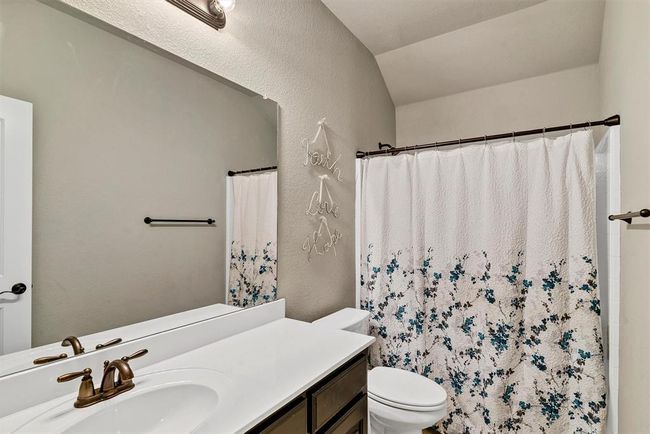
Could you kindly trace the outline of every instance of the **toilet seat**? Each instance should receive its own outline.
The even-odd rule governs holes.
[[[391,401],[377,396],[372,394],[373,393],[368,393],[368,398],[385,405],[396,409],[417,412],[432,412],[442,408],[446,408],[446,401],[442,403],[437,406],[415,406],[397,402]]]
[[[378,367],[371,370],[368,374],[368,394],[370,398],[392,408],[420,412],[432,412],[446,407],[447,396],[445,390],[432,380],[418,374],[400,369],[385,367]]]

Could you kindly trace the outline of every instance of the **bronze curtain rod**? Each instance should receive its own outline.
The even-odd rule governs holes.
[[[530,135],[535,135],[553,132],[598,126],[614,126],[620,124],[620,115],[613,115],[603,120],[597,121],[591,121],[580,123],[551,127],[529,130],[517,131],[506,133],[490,135],[432,143],[402,147],[395,147],[391,145],[379,143],[379,150],[373,151],[356,151],[356,157],[361,158],[380,155],[396,155],[402,152],[465,144],[492,140],[518,137]]]
[[[269,167],[264,167],[255,169],[251,169],[238,171],[233,171],[229,170],[228,172],[228,176],[233,176],[242,174],[258,172],[272,170],[277,170],[277,166],[267,166]]]

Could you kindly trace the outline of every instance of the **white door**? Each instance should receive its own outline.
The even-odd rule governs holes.
[[[0,355],[31,348],[31,262],[32,204],[32,104],[0,95]]]

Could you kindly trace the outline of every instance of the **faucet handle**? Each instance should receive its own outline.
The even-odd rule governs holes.
[[[70,381],[79,377],[82,377],[76,401],[74,403],[74,407],[81,408],[89,406],[99,402],[102,398],[101,393],[100,395],[94,387],[93,379],[91,375],[92,371],[89,367],[81,371],[64,374],[58,377],[56,381],[60,383]]]
[[[67,354],[66,353],[62,353],[62,354],[51,356],[46,356],[38,358],[33,360],[33,364],[38,365],[45,364],[62,359],[67,358]]]
[[[122,338],[117,338],[115,339],[109,340],[109,341],[102,344],[100,344],[96,345],[95,349],[97,350],[101,349],[114,345],[118,344],[122,342]]]
[[[146,349],[142,349],[140,350],[139,350],[129,356],[125,356],[121,358],[122,361],[127,362],[128,362],[133,359],[146,355],[148,352],[148,350]]]
[[[87,368],[81,371],[64,374],[58,377],[57,378],[57,382],[61,383],[64,382],[70,381],[79,377],[84,376],[83,380],[87,380],[92,378],[91,376],[92,370],[89,368]]]

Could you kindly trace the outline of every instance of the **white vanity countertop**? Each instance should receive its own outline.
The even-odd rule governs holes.
[[[229,417],[219,428],[223,433],[242,432],[253,427],[335,370],[375,341],[373,337],[350,332],[320,328],[309,323],[288,319],[282,319],[262,326],[148,367],[142,371],[149,372],[172,369],[176,367],[208,368],[217,370],[231,377],[236,385],[238,398],[227,404],[233,407]]]
[[[221,418],[215,428],[218,433],[245,432],[288,403],[373,343],[375,338],[355,333],[321,328],[312,324],[284,318],[224,339],[189,352],[143,368],[138,367],[141,358],[131,361],[135,375],[136,388],[139,375],[181,368],[200,368],[216,370],[226,375],[231,382],[230,392],[219,404],[219,413],[228,416]],[[71,407],[76,394],[72,394],[0,419],[0,431],[12,431],[53,404],[69,400]]]

